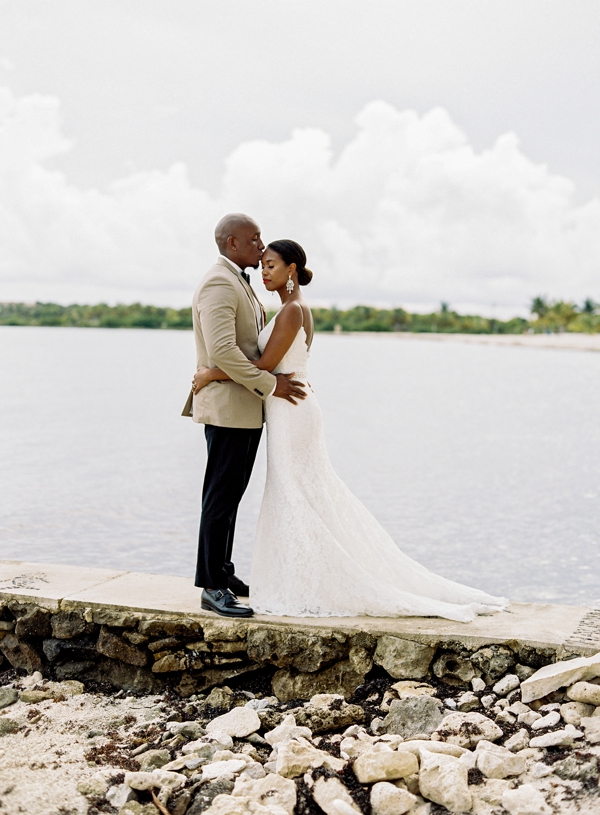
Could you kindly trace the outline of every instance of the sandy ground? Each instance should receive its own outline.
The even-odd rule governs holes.
[[[95,763],[91,764],[86,757],[90,750],[108,745],[116,745],[110,752],[118,764],[121,759],[126,763],[129,750],[120,752],[118,746],[131,744],[132,731],[149,725],[162,714],[161,697],[117,698],[91,693],[85,693],[58,701],[50,700],[35,704],[29,704],[19,701],[0,712],[0,717],[12,720],[23,729],[0,738],[0,814],[7,815],[22,813],[29,815],[83,815],[88,812],[89,801],[76,790],[80,782],[99,773],[109,782],[120,771],[113,766],[104,769]]]

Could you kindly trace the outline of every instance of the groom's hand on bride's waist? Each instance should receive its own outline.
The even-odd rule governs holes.
[[[279,397],[285,399],[293,404],[297,404],[296,399],[302,400],[306,398],[306,394],[303,383],[292,378],[295,374],[292,373],[288,374],[276,374],[277,384],[272,396]]]

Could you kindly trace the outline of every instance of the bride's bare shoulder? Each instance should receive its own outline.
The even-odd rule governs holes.
[[[303,324],[304,315],[301,303],[297,301],[291,301],[283,305],[277,317],[277,322],[287,328],[295,328],[297,331]]]

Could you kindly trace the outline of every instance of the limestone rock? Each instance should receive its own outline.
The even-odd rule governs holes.
[[[529,733],[524,727],[507,740],[504,744],[505,747],[512,752],[518,752],[528,747],[529,745]]]
[[[122,806],[119,811],[119,815],[156,815],[157,811],[156,807],[152,803],[142,804],[135,800],[130,800]]]
[[[431,741],[416,739],[412,739],[403,742],[395,748],[399,751],[403,751],[412,752],[415,756],[419,757],[422,750],[427,750],[434,753],[440,753],[453,756],[459,758],[467,752],[466,749],[458,745],[441,741]]]
[[[213,800],[219,795],[229,795],[233,792],[234,786],[234,780],[230,777],[222,777],[215,781],[204,784],[194,790],[192,802],[188,809],[185,810],[185,815],[203,815],[210,806]]]
[[[42,660],[33,646],[26,642],[20,640],[12,634],[7,634],[0,642],[0,649],[13,668],[23,670],[30,674],[42,669]]]
[[[107,628],[103,626],[96,646],[98,652],[112,659],[118,660],[127,664],[139,667],[145,666],[147,662],[147,654],[138,648],[126,642],[120,637],[110,632]]]
[[[505,747],[499,746],[485,740],[481,740],[477,745],[476,750],[477,768],[488,778],[502,779],[519,775],[525,771],[526,767],[526,756],[521,754],[515,754]]]
[[[55,698],[67,698],[73,696],[80,695],[85,692],[85,686],[82,682],[75,680],[65,680],[58,682],[48,682],[46,686],[47,690],[49,690]]]
[[[291,740],[292,741],[282,743],[277,753],[276,770],[277,773],[287,778],[293,778],[304,774],[318,759],[319,755],[319,751],[305,741]]]
[[[471,660],[453,652],[447,652],[440,655],[433,664],[433,671],[434,675],[449,685],[459,687],[464,686],[468,686],[472,680],[478,673]]]
[[[0,709],[3,709],[15,703],[18,699],[19,695],[16,689],[9,687],[0,687]]]
[[[280,668],[294,668],[298,671],[312,673],[346,658],[349,650],[343,637],[337,637],[331,634],[324,636],[303,633],[286,628],[282,629],[255,627],[248,630],[247,645],[248,656],[253,662],[262,663],[268,662]]]
[[[238,759],[232,758],[232,759],[221,761],[216,761],[202,766],[202,781],[204,782],[216,779],[224,775],[237,775],[245,769],[247,762],[243,759]]]
[[[554,727],[560,722],[561,718],[560,714],[557,710],[553,710],[535,721],[532,725],[532,730],[541,730]]]
[[[406,752],[398,752],[390,750],[371,750],[360,755],[354,762],[353,770],[359,783],[366,784],[382,781],[396,780],[410,775],[418,771],[418,761],[412,753]]]
[[[305,740],[301,739],[280,743],[277,753],[276,772],[284,777],[293,778],[302,775],[312,767],[324,765],[335,771],[341,770],[345,762],[319,750]]]
[[[523,682],[521,686],[522,696],[522,701],[527,703],[545,696],[561,687],[570,686],[582,680],[587,680],[600,676],[600,653],[590,657],[584,657],[558,662],[544,666]],[[587,699],[574,699],[573,701],[587,702]]]
[[[474,653],[471,657],[471,661],[476,668],[482,673],[488,677],[491,682],[495,682],[506,673],[511,667],[515,665],[515,657],[510,648],[500,645],[491,645],[485,647]]]
[[[483,692],[486,688],[486,683],[481,677],[476,677],[471,680],[471,687],[474,692]]]
[[[510,705],[506,709],[507,711],[516,716],[526,713],[530,712],[530,708],[526,705],[519,701],[515,701]]]
[[[435,688],[427,683],[411,680],[403,680],[393,684],[390,689],[396,693],[399,699],[403,699],[412,696],[431,696],[435,695]]]
[[[97,612],[94,612],[94,621],[104,624],[122,627],[133,627],[137,624],[137,628],[139,633],[151,639],[166,637],[177,637],[195,635],[197,639],[201,639],[202,635],[202,630],[199,622],[195,620],[188,620],[182,619],[179,615],[174,619],[155,619],[145,620],[134,614],[124,615],[129,617],[126,622],[116,622],[97,618]],[[105,609],[101,611],[105,614],[109,609]],[[109,614],[115,614],[115,612],[109,612]]]
[[[294,715],[290,714],[283,721],[280,725],[265,734],[265,740],[272,746],[279,743],[300,737],[311,738],[312,734],[309,728],[305,727],[297,727]]]
[[[138,759],[141,771],[150,771],[157,768],[161,768],[170,762],[170,755],[168,750],[164,749],[152,749],[143,753]]]
[[[272,680],[272,686],[273,692],[282,703],[295,699],[309,699],[317,693],[335,693],[340,694],[347,698],[352,695],[358,686],[364,682],[365,673],[357,671],[350,661],[346,660],[318,672],[306,673],[299,673],[289,669],[283,669],[276,672]]]
[[[512,691],[516,689],[520,686],[520,681],[517,675],[512,674],[508,674],[493,685],[493,692],[499,696],[505,696]]]
[[[419,775],[419,786],[421,794],[426,798],[445,807],[451,811],[460,813],[470,811],[472,804],[471,794],[468,787],[468,771],[466,766],[457,759],[451,756],[429,753],[423,750]]]
[[[19,698],[23,703],[30,704],[38,704],[52,698],[52,694],[48,691],[44,690],[24,690],[19,693]]]
[[[235,738],[244,738],[260,729],[261,725],[260,719],[256,711],[246,707],[235,707],[229,712],[217,717],[207,724],[206,731],[209,733],[217,731],[225,733]]]
[[[600,743],[600,717],[592,716],[594,717],[586,717],[581,719],[581,725],[584,730],[586,740],[591,743],[594,744]]]
[[[296,786],[292,780],[277,774],[270,774],[260,779],[249,782],[239,778],[233,791],[233,796],[245,795],[265,806],[278,805],[289,815],[294,815],[297,797]]]
[[[15,602],[10,602],[9,607],[13,612],[17,618],[14,632],[17,638],[45,637],[49,635],[51,630],[51,612],[47,610],[31,604],[22,604]]]
[[[495,815],[499,812],[506,814],[502,808],[502,796],[507,789],[512,789],[514,783],[508,780],[492,779],[487,779],[485,783],[478,785],[472,785],[468,788],[471,793],[473,802],[473,812],[477,815]]]
[[[156,656],[155,662],[152,666],[152,673],[164,673],[182,671],[186,666],[186,661],[184,655],[170,654],[160,654],[160,652]]]
[[[345,702],[339,703],[330,707],[315,707],[312,703],[301,708],[296,708],[294,712],[298,725],[309,728],[314,735],[340,729],[363,722],[365,717],[364,709],[358,705],[351,705]],[[321,696],[335,696],[332,694],[324,694]]]
[[[107,791],[105,796],[107,801],[116,809],[119,810],[128,802],[136,799],[136,794],[134,790],[123,783],[110,787]]]
[[[342,801],[348,805],[351,811],[360,815],[361,811],[352,798],[344,784],[338,778],[327,778],[319,777],[316,781],[312,790],[313,798],[326,815],[339,815],[340,810],[336,804],[337,801]]]
[[[108,789],[108,785],[105,779],[98,774],[96,774],[88,778],[80,780],[77,785],[77,791],[82,795],[89,798],[100,798],[104,797]]]
[[[162,769],[155,769],[150,772],[129,772],[125,774],[124,783],[131,788],[142,791],[156,788],[167,787],[172,790],[184,786],[187,781],[187,777],[183,774]]]
[[[583,732],[575,728],[571,725],[566,725],[563,730],[553,731],[540,736],[536,736],[530,740],[529,747],[533,748],[559,746],[572,746],[574,740],[583,738]]]
[[[86,637],[82,637],[75,639],[60,639],[56,638],[44,639],[42,646],[42,650],[50,663],[69,661],[95,660],[98,655],[95,642],[92,638]]]
[[[478,708],[481,706],[480,700],[473,691],[465,691],[457,700],[457,707],[460,712],[469,712]]]
[[[344,698],[342,695],[333,693],[320,693],[315,695],[309,700],[309,704],[311,707],[328,709],[333,705],[340,705],[344,703]]]
[[[419,696],[391,701],[390,710],[383,723],[383,732],[400,735],[405,739],[417,734],[431,734],[443,720],[443,707],[439,700],[429,696]]]
[[[221,747],[204,740],[197,740],[189,742],[182,747],[182,758],[196,756],[210,761],[214,755]],[[175,759],[175,761],[171,762],[167,765],[167,769],[180,769],[186,763],[183,761],[180,767],[174,766],[179,759]],[[233,745],[233,741],[231,738],[231,748]]]
[[[0,737],[5,736],[11,734],[15,732],[19,729],[19,725],[14,721],[6,717],[0,717]]]
[[[535,673],[535,668],[517,663],[514,667],[514,672],[518,677],[521,682],[523,682],[530,677]]]
[[[515,789],[507,789],[502,796],[502,806],[512,815],[552,815],[552,809],[548,806],[542,793],[530,784],[525,784]]]
[[[372,815],[403,815],[411,809],[417,802],[417,797],[406,790],[399,788],[388,782],[378,782],[373,785],[370,795],[370,799]]]
[[[138,667],[113,659],[106,658],[100,661],[93,669],[86,672],[86,679],[101,682],[106,682],[118,688],[137,693],[160,693],[164,686],[161,680],[147,669]]]
[[[469,749],[476,746],[478,742],[484,739],[491,742],[497,741],[503,734],[501,728],[484,715],[475,712],[465,713],[458,712],[447,715],[443,720],[434,733],[440,740],[456,744]]]
[[[519,714],[518,715],[518,722],[527,726],[532,727],[536,722],[542,718],[542,714],[532,710],[528,710]]]
[[[591,717],[595,710],[594,706],[579,702],[568,702],[561,705],[560,710],[561,717],[565,723],[570,724],[576,727],[580,726],[582,718]]]
[[[181,734],[185,738],[191,740],[196,740],[201,738],[207,731],[199,722],[193,721],[184,721],[182,722],[167,722],[166,729],[173,733],[175,735]]]
[[[81,610],[62,610],[51,616],[51,621],[52,637],[59,639],[71,639],[83,635],[88,635],[92,633],[94,629],[93,623],[86,621]]]
[[[225,712],[232,708],[234,701],[234,695],[230,688],[226,686],[213,688],[206,699],[204,704],[208,707]]]
[[[253,800],[254,799],[244,796],[235,796],[224,794],[219,794],[213,800],[209,808],[205,810],[197,810],[198,813],[205,811],[207,815],[287,815],[287,811],[274,803],[266,806]]]
[[[382,667],[394,678],[401,679],[406,678],[419,679],[427,675],[432,660],[435,653],[435,648],[412,641],[388,635],[384,635],[378,639],[377,647],[374,656],[374,662]]]
[[[589,682],[579,681],[567,689],[567,697],[573,701],[600,707],[600,686]]]

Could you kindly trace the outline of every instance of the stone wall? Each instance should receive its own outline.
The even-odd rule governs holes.
[[[517,639],[468,647],[462,642],[443,638],[420,641],[360,628],[356,623],[329,627],[295,625],[249,620],[228,620],[217,617],[134,612],[105,607],[64,606],[49,609],[42,604],[4,596],[0,603],[0,673],[10,667],[26,672],[41,671],[45,677],[58,680],[71,679],[104,683],[139,693],[161,692],[167,684],[185,698],[261,668],[272,672],[272,692],[283,702],[295,699],[310,699],[315,693],[339,693],[348,698],[374,669],[397,679],[437,678],[450,685],[466,688],[476,676],[489,683],[510,671],[524,675],[565,655],[560,646],[543,648],[525,643]]]

